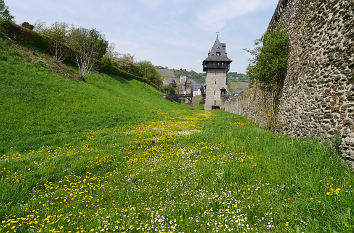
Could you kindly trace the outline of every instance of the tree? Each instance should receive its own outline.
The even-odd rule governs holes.
[[[39,33],[40,33],[44,32],[42,31],[46,29],[46,23],[42,21],[38,20],[34,23],[34,27],[33,30]]]
[[[99,60],[105,55],[107,51],[108,43],[98,31],[94,29],[76,28],[72,28],[69,33],[68,42],[71,47],[78,52],[75,55],[76,62],[78,66],[80,74],[80,79],[85,80],[86,76],[92,69],[95,63],[95,60]]]
[[[282,26],[279,27],[271,31],[269,31],[259,39],[255,41],[255,50],[247,50],[253,57],[250,64],[247,69],[247,74],[251,79],[251,81],[257,81],[262,84],[263,89],[271,94],[270,119],[270,123],[268,126],[270,129],[275,130],[276,124],[276,119],[278,100],[282,90],[283,84],[286,74],[289,49],[289,40],[286,29]]]
[[[10,13],[8,6],[5,5],[4,0],[0,0],[0,18],[4,18],[4,19],[12,21],[14,18]]]
[[[144,77],[150,81],[158,86],[160,86],[162,85],[162,81],[160,73],[157,70],[150,61],[141,61],[136,64],[139,70],[139,72],[137,75],[141,77]]]
[[[21,26],[26,28],[30,30],[33,30],[34,29],[34,25],[31,24],[27,22],[23,22],[21,25]]]
[[[120,69],[124,70],[125,71],[133,74],[138,75],[139,71],[136,65],[135,64],[135,59],[134,55],[132,55],[128,53],[129,54],[123,54],[120,56],[114,59],[118,64]]]
[[[50,42],[50,46],[49,48],[52,53],[55,60],[60,62],[64,60],[66,55],[67,51],[65,44],[67,43],[68,37],[69,28],[67,23],[54,22],[50,27],[42,29],[42,33],[52,39]]]
[[[168,85],[168,93],[172,95],[174,95],[176,93],[175,89],[172,85]]]
[[[119,57],[119,53],[115,51],[115,45],[112,41],[110,44],[109,42],[109,46],[108,44],[106,55],[109,59],[114,60],[114,59]]]

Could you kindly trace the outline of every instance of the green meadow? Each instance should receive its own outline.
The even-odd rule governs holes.
[[[0,232],[354,232],[353,201],[353,172],[327,144],[313,139],[292,138],[270,132],[257,126],[243,117],[222,111],[207,112],[170,102],[162,98],[162,94],[150,86],[135,80],[129,80],[96,72],[91,73],[86,82],[65,77],[50,66],[51,57],[38,51],[34,52],[0,38]],[[75,67],[57,65],[61,69],[76,73]]]

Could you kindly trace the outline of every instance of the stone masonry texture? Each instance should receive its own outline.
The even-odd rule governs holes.
[[[227,77],[227,73],[226,69],[209,69],[207,73],[206,82],[206,95],[205,106],[205,110],[211,110],[213,105],[217,106],[220,106],[220,108],[224,108],[224,99],[221,95],[221,89],[227,89],[226,81]]]
[[[279,100],[279,110],[276,116],[280,132],[296,137],[317,136],[327,139],[340,136],[342,138],[340,148],[344,157],[354,166],[354,82],[353,78],[354,58],[354,0],[280,0],[268,28],[273,29],[282,24],[287,27],[290,41],[290,50],[286,76],[282,93]],[[225,103],[226,111],[244,115],[261,125],[265,125],[267,113],[265,101],[270,97],[254,84],[237,97]]]

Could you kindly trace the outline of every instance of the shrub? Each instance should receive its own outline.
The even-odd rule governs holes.
[[[116,75],[128,79],[135,79],[141,81],[145,83],[151,84],[149,80],[146,79],[132,74],[118,68],[118,64],[114,61],[110,60],[108,56],[104,56],[97,64],[98,64],[98,70],[107,74]]]
[[[68,43],[74,50],[79,51],[75,55],[76,63],[79,69],[81,79],[84,80],[86,76],[91,70],[95,64],[96,61],[100,59],[105,55],[107,51],[108,43],[104,38],[98,31],[94,29],[78,28],[72,28],[69,33],[68,38]]]
[[[2,18],[8,20],[13,20],[14,18],[10,13],[8,6],[5,5],[4,0],[0,0],[0,18]]]
[[[13,23],[7,20],[1,20],[0,23],[0,30],[4,33],[9,37],[17,41],[25,44],[31,46],[35,47],[48,52],[49,42],[49,38],[46,37],[28,29]]]
[[[61,61],[65,60],[65,56],[67,55],[67,50],[68,50],[66,45],[68,37],[68,25],[67,23],[63,23],[55,22],[49,27],[42,30],[42,34],[46,35],[47,36],[51,39],[49,44],[50,46],[49,48],[53,56],[56,61]]]
[[[261,84],[262,88],[271,95],[271,101],[268,118],[271,119],[268,126],[270,129],[275,130],[276,126],[276,119],[278,99],[282,90],[284,80],[286,75],[289,47],[289,37],[288,39],[287,31],[284,26],[280,26],[274,30],[269,31],[254,43],[256,47],[254,50],[246,50],[254,56],[250,64],[247,68],[247,75],[250,77],[252,82],[256,81]]]
[[[23,22],[21,25],[21,26],[30,30],[33,30],[34,29],[34,25],[31,24],[27,22]]]
[[[162,84],[161,74],[157,71],[157,69],[153,66],[151,62],[147,61],[137,62],[136,65],[137,67],[139,72],[136,74],[139,76],[144,77],[150,81],[158,86],[161,86]]]
[[[171,85],[169,85],[168,88],[168,93],[172,95],[174,95],[176,93],[175,88]]]

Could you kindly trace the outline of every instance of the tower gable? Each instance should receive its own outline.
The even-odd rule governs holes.
[[[218,37],[217,37],[211,50],[209,51],[208,56],[203,62],[203,71],[207,71],[207,69],[224,69],[229,70],[229,66],[232,61],[232,60],[227,57],[226,46],[226,44],[220,42]]]

